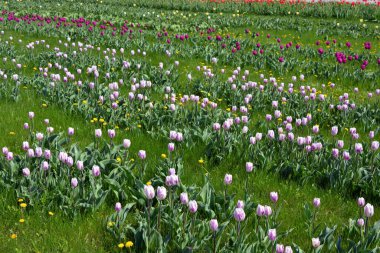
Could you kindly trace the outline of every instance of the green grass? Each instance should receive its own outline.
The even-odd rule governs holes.
[[[29,212],[24,214],[25,223],[20,225],[21,212],[16,202],[16,197],[6,190],[0,196],[0,252],[105,252],[118,249],[116,244],[105,231],[105,217],[114,211],[111,206],[105,206],[98,212],[84,216],[80,216],[72,220],[62,216],[59,210],[53,210],[55,214],[50,216],[39,209],[38,205]],[[316,220],[329,226],[347,223],[349,218],[355,218],[358,214],[356,200],[333,190],[323,190],[311,184],[300,185],[293,181],[281,179],[276,175],[263,170],[259,170],[250,175],[249,189],[254,195],[253,202],[263,204],[270,204],[269,191],[279,191],[281,210],[279,218],[281,225],[278,231],[283,232],[291,227],[295,229],[284,242],[288,244],[294,242],[306,248],[311,244],[305,230],[303,215],[303,207],[305,203],[311,204],[313,197],[320,197],[322,204]],[[85,120],[83,115],[74,115],[67,112],[53,103],[42,106],[46,102],[35,90],[22,88],[20,99],[16,102],[4,100],[0,100],[0,132],[2,136],[0,140],[0,147],[6,146],[17,153],[21,152],[21,142],[27,139],[28,133],[22,129],[23,123],[28,121],[27,114],[33,110],[36,114],[35,121],[36,128],[45,133],[46,126],[42,123],[45,118],[49,119],[56,132],[66,132],[68,127],[75,127],[75,134],[72,141],[83,147],[93,141],[94,130],[96,126]],[[237,194],[235,200],[243,198],[244,194],[244,183],[246,175],[244,168],[245,161],[238,161],[233,156],[225,158],[220,165],[214,166],[207,164],[203,167],[197,161],[203,157],[204,146],[200,146],[186,151],[184,159],[184,166],[185,174],[181,179],[186,185],[195,184],[200,186],[203,182],[205,173],[209,173],[211,181],[217,190],[222,191],[223,187],[222,183],[225,173],[231,173],[233,177],[233,183],[229,191]],[[133,131],[118,130],[115,142],[120,143],[123,138],[129,138],[132,142],[131,152],[135,158],[139,149],[147,149],[149,170],[152,173],[162,153],[166,153],[167,149],[165,140],[153,138],[139,130]],[[281,31],[265,30],[260,30],[260,34],[274,33],[278,36],[287,36],[291,33],[293,41],[299,40],[306,44],[315,44],[315,31],[294,35],[294,31],[288,30]],[[17,32],[6,31],[6,37],[13,36],[15,41],[22,37],[21,46],[17,46],[19,50],[29,41],[39,39],[37,35],[24,35]],[[185,59],[184,69],[194,73],[196,67],[202,59]],[[305,84],[315,85],[323,82],[317,77],[310,77]],[[161,60],[162,54],[153,54],[149,61],[156,64]],[[236,28],[231,35],[238,36],[244,32],[243,28]],[[336,94],[347,87],[353,88],[356,83],[345,83],[343,88],[339,88]],[[355,47],[361,45],[368,38],[361,38],[355,41]],[[375,216],[373,220],[380,219],[378,209],[380,205],[375,205]],[[29,65],[23,72],[30,75],[34,66]],[[252,72],[255,77],[260,73],[273,74],[267,70]],[[48,38],[52,47],[57,44],[57,38]],[[340,40],[344,41],[351,38],[344,36],[339,36]],[[9,238],[12,233],[18,234],[16,239]],[[289,78],[295,73],[287,73],[284,78]],[[232,70],[232,65],[226,67]],[[330,81],[339,82],[339,79]],[[186,78],[182,77],[183,83]]]

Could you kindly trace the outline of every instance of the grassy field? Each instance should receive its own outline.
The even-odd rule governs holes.
[[[278,82],[291,82],[293,75],[297,76],[314,67],[286,68],[258,67],[255,62],[245,61],[257,43],[265,44],[268,51],[278,47],[274,37],[300,44],[304,52],[293,65],[314,63],[318,72],[313,75],[309,74],[304,82],[296,83],[296,87],[311,85],[328,94],[332,103],[344,92],[348,92],[358,105],[365,104],[371,109],[379,104],[378,96],[367,103],[367,93],[378,89],[379,67],[373,61],[379,57],[379,37],[378,20],[362,21],[359,15],[356,20],[346,19],[287,16],[280,15],[262,16],[248,13],[243,17],[259,25],[247,34],[244,20],[234,23],[235,15],[227,12],[223,20],[208,24],[218,26],[216,34],[228,35],[232,38],[229,46],[240,40],[246,47],[237,55],[220,52],[221,66],[228,72],[232,72],[240,62],[243,70],[250,70],[250,79],[259,81],[259,75],[263,73],[267,77],[275,76]],[[46,67],[47,60],[56,61],[65,66],[65,60],[56,59],[51,55],[45,55],[46,48],[36,46],[32,52],[25,47],[31,42],[45,40],[51,47],[64,47],[58,40],[67,41],[68,34],[76,41],[83,41],[85,33],[68,29],[57,32],[35,28],[21,28],[9,22],[0,26],[4,33],[0,36],[2,43],[8,40],[12,50],[1,49],[3,53],[8,52],[6,63],[0,64],[1,69],[25,77],[19,87],[20,91],[15,101],[6,95],[0,100],[0,132],[3,136],[0,140],[0,147],[7,147],[16,154],[22,154],[22,142],[29,139],[29,131],[23,130],[23,124],[28,121],[28,112],[35,112],[35,130],[45,132],[44,119],[49,119],[55,133],[66,132],[69,127],[75,127],[75,134],[69,140],[83,149],[94,141],[94,130],[101,127],[104,134],[102,138],[107,143],[106,131],[109,127],[118,128],[113,142],[119,144],[126,138],[131,139],[130,158],[138,161],[137,151],[144,149],[148,155],[146,172],[142,183],[157,179],[157,172],[163,163],[162,154],[167,154],[167,138],[146,125],[142,115],[126,121],[129,126],[110,122],[108,126],[93,122],[94,115],[69,103],[52,99],[36,81],[39,67]],[[63,214],[58,205],[48,210],[41,201],[24,211],[19,207],[14,190],[0,183],[1,190],[0,199],[0,252],[102,252],[119,251],[118,243],[106,230],[108,216],[114,213],[113,205],[116,200],[110,196],[96,212],[67,217]],[[270,203],[269,195],[270,191],[278,191],[280,210],[277,227],[278,233],[293,229],[281,243],[288,245],[295,243],[307,250],[312,250],[305,220],[304,204],[312,205],[313,198],[321,198],[321,204],[315,221],[329,227],[338,226],[338,231],[343,231],[341,224],[348,224],[349,219],[357,217],[359,209],[355,200],[362,195],[345,193],[341,190],[322,186],[312,178],[306,181],[280,177],[269,160],[264,166],[256,168],[249,179],[251,199],[252,203]],[[169,80],[178,94],[189,94],[205,88],[204,95],[217,102],[223,112],[231,106],[230,94],[218,92],[214,83],[197,87],[208,81],[202,80],[203,73],[195,71],[197,66],[209,66],[215,73],[219,70],[210,63],[210,54],[219,45],[217,41],[209,44],[191,25],[203,20],[200,16],[208,16],[203,11],[196,12],[199,18],[179,20],[179,16],[170,10],[162,10],[169,24],[181,24],[180,28],[172,27],[172,33],[190,33],[191,43],[173,42],[174,56],[167,58],[157,39],[158,26],[148,25],[143,39],[128,42],[115,38],[94,40],[101,49],[125,47],[129,50],[142,47],[148,57],[135,56],[133,62],[156,66],[161,62],[166,66],[172,66],[177,59],[180,67],[170,69],[179,76],[176,82]],[[198,140],[194,145],[184,148],[182,159],[183,172],[180,183],[203,187],[206,174],[218,192],[224,191],[223,178],[226,173],[232,174],[234,182],[228,190],[234,193],[233,202],[244,198],[246,173],[244,169],[246,161],[236,151],[223,155],[222,161],[216,164],[207,158],[208,144]],[[315,41],[338,40],[337,48],[328,46],[324,49],[333,55],[333,50],[344,50],[346,41],[351,41],[352,45],[348,51],[366,56],[372,61],[361,83],[355,78],[363,73],[352,75],[360,65],[345,66],[335,76],[321,75],[324,65],[318,65],[324,58],[314,53],[320,46]],[[150,24],[149,19],[141,13],[161,12],[155,7],[133,7],[123,18],[121,10],[115,9],[112,1],[102,10],[104,19],[112,20],[112,11],[116,11],[115,22],[121,22],[125,16],[134,22]],[[72,62],[69,71],[74,72],[82,64],[83,72],[94,63],[106,71],[107,62],[101,59],[101,54],[93,51],[84,56],[80,63]],[[250,127],[252,132],[260,130],[266,135],[267,127],[260,124],[267,111],[252,104]],[[353,124],[361,134],[361,141],[369,142],[367,131],[374,129],[376,133],[380,130],[374,119],[369,128],[367,122],[349,121],[341,125],[347,129]],[[31,6],[32,11],[42,9],[47,15],[55,13],[64,16],[71,10],[67,3],[62,5],[62,10],[56,10],[54,3],[41,1]],[[365,199],[374,204],[375,212],[372,223],[380,219],[378,197],[375,193]],[[149,92],[150,99],[158,104],[162,99],[164,86]],[[74,8],[79,17],[86,11],[91,16],[96,14],[86,9],[96,5],[92,2],[88,7],[79,5]],[[154,82],[160,79],[144,69],[131,75],[144,75]],[[321,125],[321,135],[328,136],[332,125],[328,120]],[[108,67],[108,71],[112,72],[114,80],[123,77],[123,71],[116,67],[115,71]],[[85,82],[94,81],[88,74],[76,74],[76,78]],[[363,42],[372,41],[372,50],[368,53],[362,49]],[[322,84],[337,83],[337,89],[323,90]],[[16,9],[21,12],[22,4],[9,3],[9,10]],[[11,60],[14,56],[22,65],[21,70],[17,70]],[[349,27],[363,26],[364,22],[367,28],[349,33]],[[119,89],[123,95],[128,94],[129,88],[125,85]],[[309,128],[298,131],[299,136],[309,134]],[[189,82],[186,77],[190,72],[196,81]],[[334,24],[325,31],[321,25],[326,23]],[[350,135],[339,136],[349,144]],[[311,27],[306,31],[301,29],[308,21]],[[328,67],[334,66],[333,60],[328,57]],[[353,87],[359,87],[360,95],[353,92]],[[163,127],[167,131],[177,126],[169,125]],[[194,12],[180,11],[190,17]],[[223,16],[215,10],[212,17]],[[265,38],[266,34],[272,34],[273,40]],[[126,108],[132,115],[136,108]],[[137,221],[131,217],[130,224],[135,225]],[[261,37],[254,39],[254,33],[260,33]],[[121,61],[125,57],[117,54],[117,59]],[[283,25],[271,27],[270,22]],[[104,86],[108,85],[109,80],[102,80]],[[136,209],[133,215],[138,216],[140,210]],[[87,40],[98,38],[91,34]],[[72,54],[73,49],[67,49],[67,54]],[[335,139],[327,137],[327,143]],[[245,231],[253,229],[249,224]],[[62,148],[70,148],[68,143]],[[40,3],[45,8],[38,8]],[[299,110],[307,111],[300,106]]]

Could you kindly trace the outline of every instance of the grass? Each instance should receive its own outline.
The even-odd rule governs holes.
[[[105,252],[118,249],[115,243],[105,232],[105,217],[114,211],[111,207],[105,206],[96,213],[77,217],[73,220],[61,216],[59,210],[54,210],[53,216],[41,211],[37,205],[30,213],[24,214],[25,223],[20,223],[21,212],[16,203],[16,198],[9,189],[0,195],[0,252]],[[254,193],[254,203],[269,204],[269,191],[279,191],[280,201],[282,207],[279,218],[282,223],[279,231],[283,232],[290,228],[295,228],[284,243],[294,242],[306,248],[310,245],[306,234],[303,216],[303,208],[305,203],[311,204],[313,197],[320,197],[322,202],[317,221],[330,226],[347,223],[349,218],[357,217],[358,210],[355,199],[347,197],[340,193],[333,190],[323,190],[311,184],[300,185],[293,181],[281,179],[276,175],[263,170],[257,170],[250,177],[250,185],[249,190]],[[94,125],[84,119],[83,115],[76,115],[67,112],[53,103],[49,103],[45,106],[46,101],[35,90],[22,88],[20,99],[16,102],[0,100],[0,131],[3,135],[0,141],[0,147],[5,146],[16,152],[21,152],[22,141],[27,139],[27,132],[21,128],[27,120],[28,111],[33,111],[37,114],[35,120],[36,128],[44,132],[46,127],[43,123],[43,119],[48,118],[56,132],[66,132],[68,127],[75,127],[75,134],[72,140],[83,147],[93,141]],[[244,168],[245,161],[238,161],[233,157],[226,157],[219,166],[206,165],[201,167],[197,161],[203,156],[204,147],[200,146],[186,152],[184,160],[185,175],[180,179],[186,184],[202,185],[204,174],[208,172],[212,183],[218,191],[222,191],[222,181],[225,173],[230,172],[233,176],[233,183],[229,191],[237,193],[235,200],[243,198],[244,192],[243,186],[246,175]],[[135,157],[139,149],[147,149],[149,170],[153,171],[156,164],[162,154],[167,152],[166,142],[161,139],[155,139],[139,130],[131,131],[119,130],[115,142],[120,143],[123,138],[130,138],[132,142],[131,152]],[[23,38],[23,47],[27,41],[38,39],[38,36],[28,36],[15,32],[7,31],[6,36],[12,35],[16,39]],[[311,44],[315,42],[312,32],[304,34],[299,34],[299,40]],[[190,71],[196,67],[200,59],[186,59],[186,66]],[[160,60],[160,54],[153,54],[151,62],[157,64]],[[319,84],[320,80],[316,76],[308,80],[308,84]],[[290,30],[276,32],[277,36],[283,36],[294,32]],[[237,36],[243,33],[243,28],[238,28],[235,32]],[[272,30],[260,30],[261,34],[272,33]],[[375,212],[374,220],[380,219],[379,212]],[[12,233],[18,234],[16,239],[9,238]],[[360,45],[366,38],[361,38],[356,43]],[[290,78],[293,73],[287,73],[286,77]],[[350,38],[340,36],[342,41]],[[270,75],[271,71],[263,70],[266,74]],[[57,38],[53,38],[53,44],[57,43]],[[352,87],[355,83],[350,83],[346,85]],[[375,210],[380,207],[375,204]],[[258,76],[258,72],[253,75]]]

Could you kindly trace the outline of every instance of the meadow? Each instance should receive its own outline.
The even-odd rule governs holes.
[[[20,1],[3,2],[0,18],[0,148],[0,252],[333,252],[380,252],[380,157],[379,153],[380,119],[380,13],[378,4],[366,2],[308,3],[301,1],[193,1],[183,0],[135,1],[131,0],[75,1]]]

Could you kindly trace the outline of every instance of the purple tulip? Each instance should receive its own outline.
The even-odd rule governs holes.
[[[357,225],[360,227],[363,227],[365,223],[364,219],[363,218],[359,218],[357,221]]]
[[[76,164],[78,170],[82,171],[84,168],[84,166],[83,161],[78,160]]]
[[[22,170],[23,176],[27,177],[30,176],[30,172],[29,168],[23,168]]]
[[[150,200],[153,199],[155,196],[155,191],[153,187],[154,186],[149,185],[145,185],[144,187],[144,191],[145,195],[149,201]]]
[[[312,245],[314,248],[318,248],[320,245],[320,239],[318,238],[312,238]]]
[[[225,185],[229,185],[232,184],[232,175],[230,174],[226,174],[224,178],[224,183]]]
[[[243,209],[241,208],[236,208],[234,212],[234,217],[236,221],[240,222],[244,220],[245,218],[245,213]]]
[[[259,204],[258,205],[256,211],[257,216],[261,217],[261,216],[265,215],[265,207]]]
[[[379,149],[379,141],[373,141],[371,144],[371,148],[374,152],[375,151]]]
[[[285,249],[284,245],[280,244],[277,244],[276,247],[276,253],[284,253],[284,249]]]
[[[198,208],[198,205],[196,201],[194,200],[192,200],[188,202],[189,211],[192,213],[196,213]]]
[[[244,202],[242,200],[238,200],[236,207],[239,208],[244,208]]]
[[[331,130],[331,134],[334,136],[336,136],[338,133],[338,127],[337,126],[333,126]]]
[[[363,153],[363,147],[361,143],[355,143],[355,151],[358,155],[359,154]]]
[[[186,205],[187,205],[189,201],[188,196],[189,195],[185,192],[184,192],[180,194],[180,198],[181,204]]]
[[[165,199],[167,195],[167,191],[165,187],[161,186],[160,186],[158,187],[157,188],[157,199],[161,201]]]
[[[76,179],[75,177],[71,179],[71,186],[73,189],[77,187],[78,186],[78,182],[77,177]]]
[[[175,149],[175,144],[173,143],[169,143],[168,146],[168,150],[169,152],[173,152]]]
[[[276,229],[269,229],[268,234],[269,241],[270,239],[272,242],[276,240],[277,235],[276,234]]]
[[[108,129],[108,135],[112,140],[114,138],[116,134],[114,129]]]
[[[96,138],[100,138],[102,136],[102,132],[101,129],[95,129],[95,136]]]
[[[209,223],[210,229],[214,232],[216,232],[218,229],[218,223],[217,219],[211,219]]]
[[[357,203],[359,207],[364,207],[365,205],[365,199],[362,197],[360,197],[357,199]]]
[[[131,141],[128,139],[123,139],[123,147],[127,149],[131,146]]]
[[[146,159],[146,151],[144,150],[139,150],[138,153],[139,158],[143,160]]]
[[[273,203],[277,203],[278,199],[278,193],[276,192],[271,192],[270,194],[270,198]]]
[[[314,207],[319,208],[320,206],[320,198],[315,198],[314,197],[313,202]]]
[[[251,162],[246,162],[246,172],[252,172],[253,168],[253,163]]]
[[[369,203],[367,203],[364,207],[364,213],[367,218],[369,218],[373,216],[374,214],[374,209],[373,205],[372,205]]]
[[[122,210],[122,206],[120,202],[118,202],[116,203],[114,208],[116,212],[120,212]]]
[[[343,159],[347,161],[350,160],[350,153],[348,151],[344,151],[343,154]]]
[[[96,165],[93,165],[92,170],[92,172],[93,176],[97,177],[98,176],[101,174],[100,167]]]
[[[47,171],[49,168],[49,163],[47,161],[43,161],[41,166],[44,171]]]
[[[68,135],[70,136],[74,135],[74,128],[70,127],[68,129]]]

